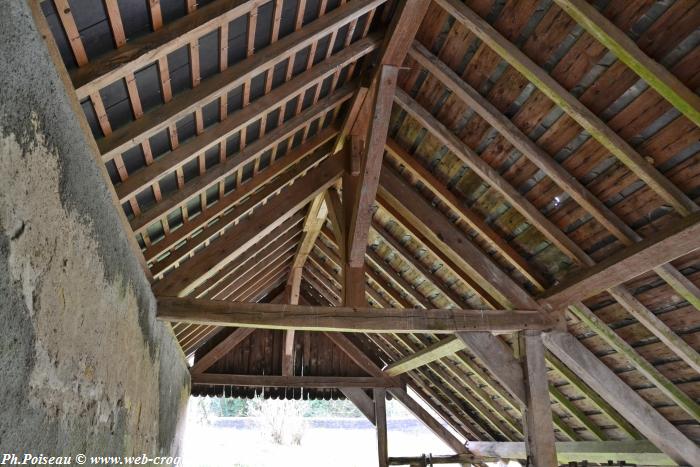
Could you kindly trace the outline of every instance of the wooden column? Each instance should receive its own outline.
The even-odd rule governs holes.
[[[386,407],[386,390],[382,388],[375,388],[374,391],[375,417],[377,434],[378,456],[378,463],[379,467],[384,467],[388,466],[388,445],[387,430]]]
[[[520,333],[519,338],[525,384],[525,402],[523,414],[526,439],[526,449],[529,461],[537,467],[554,467],[558,465],[557,461],[549,389],[545,359],[545,352],[540,332],[527,330]]]

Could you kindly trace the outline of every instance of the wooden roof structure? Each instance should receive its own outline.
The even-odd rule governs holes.
[[[186,357],[193,355],[193,394],[249,397],[259,391],[270,397],[351,398],[379,429],[380,466],[388,462],[382,409],[385,391],[408,407],[468,464],[499,457],[497,446],[516,446],[536,465],[553,465],[571,450],[564,442],[594,442],[594,451],[611,460],[663,465],[700,465],[700,213],[700,1],[684,0],[44,0],[41,5],[98,146],[135,249],[159,299],[159,318],[170,322]],[[441,423],[409,394],[408,388],[432,408]]]

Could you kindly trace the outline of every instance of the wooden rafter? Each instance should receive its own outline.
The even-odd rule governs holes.
[[[696,250],[700,247],[700,214],[692,214],[662,231],[611,256],[597,265],[565,279],[561,284],[548,290],[540,302],[551,309],[558,309],[624,283],[657,267]]]
[[[574,337],[567,333],[557,332],[543,334],[543,339],[546,346],[551,351],[596,391],[602,394],[651,441],[671,458],[680,464],[686,463],[692,465],[700,458],[700,448],[663,417],[597,358],[592,354]]]
[[[334,156],[309,172],[308,176],[315,184],[295,184],[285,192],[285,196],[279,196],[281,203],[268,203],[263,206],[252,216],[239,223],[237,229],[229,231],[211,241],[209,246],[199,253],[187,268],[179,268],[154,285],[154,292],[163,295],[186,295],[225,265],[231,259],[236,257],[286,220],[320,193],[324,191],[340,177],[344,164],[343,157]]]
[[[674,207],[682,216],[697,210],[697,205],[677,187],[629,145],[625,140],[612,130],[598,117],[512,43],[505,38],[477,14],[458,0],[436,0],[436,2],[458,21],[463,24],[494,51],[501,56],[554,102],[633,172],[638,177],[648,185],[663,199]]]
[[[696,125],[700,127],[700,97],[688,88],[663,66],[649,57],[638,47],[636,43],[619,29],[592,5],[583,0],[555,0],[558,6],[565,11],[618,58],[642,78],[655,90]]]

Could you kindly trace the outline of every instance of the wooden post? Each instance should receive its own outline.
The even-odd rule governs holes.
[[[530,462],[539,467],[554,467],[558,465],[557,461],[548,382],[544,356],[545,352],[540,332],[527,330],[519,333],[520,348],[522,355],[523,374],[525,381],[525,402],[524,411],[526,451]]]
[[[387,431],[386,408],[386,390],[382,388],[375,388],[374,391],[375,416],[377,433],[378,455],[378,463],[379,467],[384,467],[388,466],[388,444]]]

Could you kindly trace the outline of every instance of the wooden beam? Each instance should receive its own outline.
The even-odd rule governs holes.
[[[366,285],[365,280],[365,270],[364,265],[357,267],[350,267],[347,264],[344,269],[343,280],[344,278],[343,289],[343,299],[342,303],[346,306],[359,307],[367,307],[367,302],[365,296]]]
[[[526,402],[523,415],[526,438],[526,449],[529,461],[539,467],[554,467],[558,466],[555,448],[555,439],[552,421],[551,401],[549,397],[547,371],[545,364],[545,352],[540,333],[532,331],[523,331],[519,336],[523,353],[522,359]]]
[[[158,317],[162,320],[179,321],[240,327],[256,327],[270,329],[292,329],[315,331],[374,333],[390,332],[399,333],[452,333],[462,331],[510,332],[525,329],[547,330],[557,326],[561,322],[554,315],[528,311],[462,310],[385,309],[378,311],[370,308],[350,307],[323,307],[299,305],[240,303],[162,296],[158,300]]]
[[[558,285],[548,290],[540,301],[541,305],[552,310],[562,309],[568,305],[582,300],[628,281],[657,267],[694,251],[700,248],[700,213],[694,213],[676,222],[671,226],[611,256],[594,266],[566,278]]]
[[[641,239],[637,233],[627,225],[561,165],[543,149],[532,140],[490,102],[461,78],[450,68],[421,44],[415,41],[408,54],[425,68],[461,100],[501,134],[517,149],[567,193],[582,207],[624,244],[628,245]]]
[[[326,108],[324,104],[330,104],[334,99],[327,101],[325,99],[316,106],[310,108],[268,133],[265,138],[260,139],[247,146],[238,153],[229,157],[222,163],[216,165],[191,182],[183,186],[177,191],[146,211],[140,216],[130,221],[134,233],[143,233],[149,225],[166,215],[173,210],[182,207],[208,189],[221,183],[227,177],[240,171],[241,167],[250,162],[259,158],[262,153],[271,147],[275,147],[281,141],[289,140],[300,129],[305,125],[303,118],[307,118],[306,123],[319,117],[323,109],[330,110],[333,106]],[[332,126],[321,131],[312,138],[289,150],[290,159],[297,161],[302,157],[316,150],[333,137],[337,130]],[[277,160],[248,182],[239,186],[237,191],[250,193],[250,187],[259,187],[261,183],[269,181],[269,176],[280,173],[283,169],[289,167],[282,157]],[[338,90],[337,94],[342,95],[345,90]],[[232,193],[228,198],[237,198]],[[213,212],[219,212],[216,206]],[[343,103],[342,99],[336,103]]]
[[[422,233],[445,252],[485,289],[505,307],[537,308],[536,302],[512,279],[465,237],[447,218],[440,214],[398,174],[389,166],[385,164],[381,174],[381,184],[380,191],[382,198],[387,200],[409,220],[414,227],[420,228]]]
[[[697,205],[649,162],[632,148],[626,141],[611,129],[597,116],[571,94],[552,77],[478,15],[459,0],[435,0],[438,4],[517,70],[580,125],[643,181],[663,199],[674,207],[682,216],[697,210]]]
[[[228,336],[204,355],[196,360],[191,370],[192,375],[202,373],[211,367],[215,363],[232,350],[256,330],[255,329],[249,328],[240,328],[235,330]]]
[[[555,2],[581,26],[609,50],[622,62],[635,72],[651,87],[696,125],[700,127],[700,97],[687,87],[666,68],[645,54],[630,37],[618,28],[592,5],[582,0],[555,0]]]
[[[397,90],[395,100],[407,113],[427,129],[457,157],[501,195],[528,220],[550,241],[563,252],[578,263],[587,264],[587,255],[581,248],[545,216],[498,172],[429,112],[402,90]]]
[[[239,17],[246,15],[253,9],[266,2],[268,0],[217,0],[201,7],[193,13],[166,24],[156,32],[130,40],[124,47],[101,56],[82,69],[71,72],[71,78],[80,99],[123,77],[127,72],[134,72],[167,55],[194,40],[202,37]],[[358,17],[378,6],[384,1],[375,1],[368,7],[367,2],[344,9],[344,13],[351,13],[351,17]],[[292,55],[299,50],[289,51]]]
[[[385,0],[357,0],[337,9],[320,19],[315,21],[302,31],[292,33],[250,57],[207,79],[195,88],[184,91],[176,96],[166,105],[156,107],[145,113],[142,118],[116,130],[108,137],[102,138],[98,143],[104,160],[108,160],[115,154],[123,152],[134,144],[166,128],[173,123],[191,114],[254,78],[261,73],[275,66],[343,24],[348,20],[341,14],[347,14],[351,17],[379,4]],[[379,46],[378,39],[371,36],[362,40],[368,47],[367,54]]]
[[[197,254],[186,267],[180,267],[153,286],[154,292],[161,295],[186,295],[229,262],[276,228],[320,193],[326,190],[341,176],[345,162],[342,157],[333,156],[308,172],[307,176],[310,183],[295,184],[279,196],[279,202],[269,202],[258,209],[256,213],[239,223],[234,229],[230,229],[222,235],[211,241],[210,245]]]
[[[390,23],[378,54],[377,66],[372,75],[371,83],[376,85],[384,65],[399,67],[403,64],[407,51],[406,44],[411,44],[424,18],[430,4],[430,0],[406,0],[399,3]],[[358,91],[353,101],[341,130],[335,150],[341,150],[344,140],[356,123],[364,124],[365,119],[359,116],[367,113],[371,103],[368,98],[369,90],[369,85],[362,85]]]
[[[583,463],[583,462],[606,465],[610,462],[614,464],[666,466],[677,465],[674,461],[660,451],[651,443],[647,441],[584,441],[580,442],[555,442],[558,464]],[[471,454],[465,455],[439,456],[431,456],[430,460],[434,465],[463,463],[478,464],[487,461],[495,462],[516,459],[523,460],[527,457],[525,443],[521,442],[498,442],[470,441],[466,444]],[[423,457],[391,457],[388,465],[422,465]]]
[[[464,342],[455,336],[451,336],[406,357],[402,360],[393,363],[385,368],[384,372],[391,376],[396,376],[404,373],[442,358],[453,354],[465,348]]]
[[[372,207],[376,196],[391,113],[392,103],[398,77],[398,68],[393,66],[382,66],[377,78],[376,92],[374,96],[373,109],[367,140],[361,161],[360,175],[356,183],[353,201],[348,219],[349,227],[347,252],[348,262],[352,267],[358,267],[364,264],[370,222],[373,214]]]
[[[377,438],[378,460],[379,467],[387,467],[388,463],[388,448],[387,427],[386,404],[386,390],[384,389],[374,388],[374,400]]]
[[[700,406],[690,397],[675,385],[646,359],[638,354],[636,350],[598,318],[591,310],[582,303],[578,302],[570,307],[574,315],[593,331],[617,352],[625,357],[643,375],[653,384],[659,388],[667,397],[700,423]]]
[[[394,398],[398,401],[447,445],[457,453],[465,453],[467,452],[463,444],[455,436],[433,417],[414,399],[404,389],[391,389],[390,392]],[[368,356],[345,336],[339,333],[325,333],[337,345],[359,366],[369,374],[375,376],[381,376],[383,372]]]
[[[676,462],[680,464],[696,465],[700,456],[700,447],[690,440],[652,407],[579,342],[574,336],[563,332],[551,332],[543,334],[543,341],[546,347],[596,391],[605,395],[609,402],[653,443]]]
[[[404,386],[398,378],[377,377],[347,377],[325,376],[287,376],[222,374],[200,373],[191,375],[193,385],[220,385],[250,387],[282,387],[305,388],[395,388]]]
[[[473,210],[468,207],[413,156],[412,156],[393,139],[388,137],[386,150],[401,162],[410,173],[424,184],[462,220],[483,237],[539,290],[544,290],[546,283],[539,273],[497,232],[487,224],[485,220]]]
[[[357,408],[368,420],[371,424],[376,425],[376,421],[374,401],[367,394],[362,388],[339,388],[346,398],[352,402]]]

